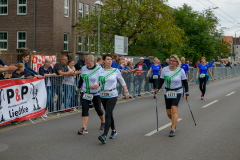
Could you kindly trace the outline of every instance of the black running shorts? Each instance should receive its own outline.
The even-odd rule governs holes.
[[[174,106],[180,107],[179,106],[180,102],[182,98],[182,94],[183,96],[182,92],[181,94],[177,94],[177,98],[169,99],[166,98],[166,95],[164,95],[165,99],[166,109],[171,109],[173,105]]]

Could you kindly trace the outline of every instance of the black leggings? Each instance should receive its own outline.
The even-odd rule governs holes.
[[[158,79],[153,79],[153,89],[157,89],[159,81],[160,75],[158,75]],[[152,78],[153,78],[153,77],[152,76]]]
[[[92,101],[94,105],[94,107],[98,115],[99,116],[103,116],[103,112],[101,108],[101,99],[99,94],[98,96],[94,96]],[[88,117],[89,115],[89,106],[91,103],[91,101],[87,100],[81,98],[82,102],[82,117]],[[83,97],[83,93],[81,93],[81,97]]]
[[[203,77],[205,78],[199,78],[199,86],[201,93],[202,91],[202,96],[204,96],[206,91],[206,85],[208,76]]]
[[[115,128],[113,116],[113,110],[115,106],[117,101],[117,97],[112,97],[114,98],[101,98],[102,103],[105,111],[105,124],[104,131],[103,135],[107,136],[110,126],[111,126],[111,129],[114,130],[115,130]]]

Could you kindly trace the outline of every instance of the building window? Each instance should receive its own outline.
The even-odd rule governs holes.
[[[8,43],[7,45],[8,40],[7,42],[8,35],[7,37],[7,32],[0,32],[0,48],[1,50],[6,51],[8,46],[7,47]]]
[[[87,52],[88,54],[89,50],[89,37],[85,37],[85,52]]]
[[[95,14],[96,12],[96,7],[94,6],[92,6],[92,13]]]
[[[64,0],[64,15],[65,17],[69,17],[69,0]]]
[[[79,17],[83,17],[83,3],[79,3]]]
[[[85,9],[86,13],[85,11],[86,17],[85,15],[86,19],[89,19],[89,15],[90,5],[86,5],[86,11]]]
[[[17,14],[20,15],[26,15],[27,13],[27,0],[18,0],[17,6],[18,4],[17,9]]]
[[[82,37],[79,37],[78,47],[78,51],[81,52],[82,52]]]
[[[27,34],[25,31],[21,31],[17,32],[17,48],[27,48],[26,42],[26,38]]]
[[[91,40],[91,53],[95,53],[94,40],[95,39]]]
[[[66,32],[64,35],[64,51],[68,51],[68,34]]]
[[[8,1],[6,0],[0,0],[0,15],[7,15],[8,13]]]

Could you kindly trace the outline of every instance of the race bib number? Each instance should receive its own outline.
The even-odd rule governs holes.
[[[175,91],[167,91],[167,98],[170,99],[177,98],[177,92]]]
[[[205,74],[200,74],[200,78],[204,78],[205,76]]]
[[[153,79],[158,79],[158,75],[153,75]]]
[[[85,93],[84,92],[83,99],[87,100],[92,101],[93,97],[93,94]]]
[[[101,97],[104,98],[111,98],[111,91],[101,91]]]

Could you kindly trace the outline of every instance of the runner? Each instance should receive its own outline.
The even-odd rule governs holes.
[[[199,87],[202,94],[201,95],[201,100],[205,99],[204,98],[204,97],[206,90],[206,86],[207,82],[210,78],[210,76],[212,80],[214,83],[214,80],[210,71],[210,68],[208,64],[206,64],[206,58],[204,57],[202,57],[201,60],[202,63],[198,65],[198,70],[196,76],[197,81],[199,81]]]
[[[93,101],[94,107],[101,121],[100,131],[101,130],[103,130],[105,122],[104,121],[104,117],[103,112],[101,108],[100,88],[100,87],[95,88],[95,82],[97,78],[98,80],[98,72],[100,71],[101,67],[94,65],[94,56],[92,55],[88,55],[85,60],[86,64],[86,66],[83,66],[81,70],[81,75],[78,87],[78,91],[80,92],[82,91],[81,95],[82,103],[82,127],[80,131],[78,131],[78,134],[84,134],[88,133],[87,128],[87,124],[89,116],[89,106]]]
[[[117,101],[118,93],[116,89],[117,81],[118,79],[123,87],[126,98],[127,100],[129,97],[129,93],[125,82],[121,75],[120,71],[116,68],[111,68],[112,62],[112,55],[110,54],[106,54],[103,56],[103,60],[105,63],[105,69],[101,69],[99,73],[99,77],[98,81],[95,82],[95,87],[97,88],[99,83],[100,83],[101,89],[101,99],[105,112],[105,119],[106,121],[104,129],[104,133],[100,136],[98,138],[104,145],[106,142],[106,137],[108,133],[110,126],[111,126],[112,131],[110,137],[108,138],[113,139],[115,138],[117,134],[114,123],[113,114],[113,110],[115,106]]]
[[[172,123],[171,130],[169,136],[169,137],[173,137],[175,136],[175,132],[176,126],[178,119],[178,109],[180,102],[181,99],[183,95],[183,85],[186,91],[185,96],[187,103],[189,99],[188,86],[188,84],[186,76],[184,70],[179,67],[180,63],[180,61],[177,55],[172,55],[169,62],[170,62],[169,66],[163,68],[160,78],[159,84],[157,89],[154,90],[155,94],[161,88],[165,80],[165,87],[164,94],[166,107],[166,111],[169,118],[171,119]]]
[[[153,83],[153,88],[156,89],[157,89],[157,86],[159,81],[161,70],[161,65],[158,64],[159,61],[157,57],[155,57],[153,62],[155,63],[151,65],[147,75],[145,76],[148,77],[151,71],[153,71],[152,75]],[[154,98],[155,100],[156,96],[154,93]]]
[[[181,59],[181,67],[179,68],[182,68],[185,72],[186,78],[187,76],[188,81],[190,81],[190,74],[189,69],[189,65],[185,63],[185,59],[183,56]]]

